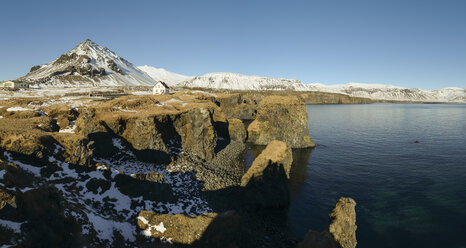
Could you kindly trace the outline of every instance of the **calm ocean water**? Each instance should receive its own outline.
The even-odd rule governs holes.
[[[368,105],[308,105],[310,136],[318,146],[312,150],[298,150],[294,152],[294,163],[290,185],[292,197],[288,220],[291,234],[301,239],[309,229],[322,231],[328,224],[328,216],[340,196],[352,197],[356,200],[358,247],[466,247],[466,105],[422,104],[372,104]]]

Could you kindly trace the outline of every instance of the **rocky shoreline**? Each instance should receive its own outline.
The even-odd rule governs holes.
[[[341,198],[332,214],[329,229],[319,233],[310,231],[302,242],[289,238],[286,227],[286,212],[290,199],[288,185],[293,159],[292,148],[309,149],[315,146],[309,135],[305,104],[313,101],[311,96],[226,93],[210,93],[195,91],[183,91],[172,95],[150,96],[124,96],[112,99],[99,99],[83,102],[56,103],[56,99],[16,98],[0,102],[0,244],[29,247],[132,247],[136,246],[175,247],[297,247],[356,247],[355,203],[352,199]],[[248,169],[243,160],[247,143],[267,146]],[[247,128],[245,120],[254,120]]]

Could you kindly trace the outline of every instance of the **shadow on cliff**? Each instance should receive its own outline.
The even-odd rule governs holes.
[[[94,157],[108,158],[113,157],[120,151],[114,144],[113,138],[117,138],[121,141],[121,145],[128,148],[136,157],[140,161],[158,164],[168,164],[171,160],[170,156],[167,152],[151,149],[145,149],[141,150],[135,149],[131,143],[121,136],[115,133],[104,121],[100,123],[106,130],[106,132],[102,132],[92,133],[87,136],[92,141],[94,141]],[[167,138],[162,135],[162,139],[165,141]]]
[[[287,213],[290,200],[289,188],[284,167],[273,163],[269,163],[268,167],[264,171],[262,177],[258,180],[251,179],[245,187],[237,186],[228,187],[218,190],[202,192],[202,195],[208,202],[213,211],[217,213],[222,213],[235,212],[234,217],[219,219],[211,223],[206,230],[199,241],[190,247],[293,247],[293,242],[288,238]]]

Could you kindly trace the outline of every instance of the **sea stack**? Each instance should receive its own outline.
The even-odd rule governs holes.
[[[256,119],[248,126],[248,141],[258,145],[267,145],[273,140],[278,140],[286,142],[291,148],[303,148],[316,147],[309,135],[308,124],[308,117],[304,103],[295,96],[268,96],[261,101],[258,106]]]

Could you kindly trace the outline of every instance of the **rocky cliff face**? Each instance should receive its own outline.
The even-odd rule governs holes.
[[[125,97],[102,104],[83,112],[76,122],[76,132],[96,141],[104,136],[109,138],[120,137],[130,144],[137,156],[144,160],[160,162],[169,162],[165,159],[157,161],[159,156],[154,155],[165,153],[164,157],[177,155],[182,152],[191,154],[205,160],[211,160],[214,155],[214,149],[217,143],[217,131],[214,126],[218,121],[226,123],[226,119],[218,107],[208,101],[203,102],[195,101],[189,103],[178,101],[169,100],[170,98],[162,96],[156,97],[146,97],[133,103],[131,97]],[[174,105],[165,105],[164,100],[168,102]]]
[[[295,245],[286,234],[285,225],[281,222],[289,202],[288,179],[290,175],[292,160],[291,146],[284,141],[271,141],[247,172],[243,160],[248,133],[240,119],[232,118],[257,108],[270,116],[261,115],[260,122],[281,121],[292,116],[308,120],[301,111],[302,103],[293,97],[262,97],[257,95],[240,98],[258,101],[233,101],[231,106],[243,106],[247,110],[230,113],[228,104],[219,104],[218,97],[201,93],[186,94],[177,93],[169,96],[128,96],[112,99],[95,101],[87,106],[74,107],[52,104],[56,99],[18,99],[0,102],[0,159],[8,162],[0,162],[0,244],[71,246],[122,246],[127,243],[136,246],[165,246],[171,241],[179,245],[228,247],[230,245],[240,247],[291,247]],[[308,123],[301,122],[299,127],[288,121],[281,124],[271,123],[259,137],[279,138],[298,143],[299,139],[275,132],[279,125],[291,125],[290,130],[297,130]],[[338,230],[344,219],[335,214],[335,232],[341,242],[351,239]],[[138,226],[142,231],[136,231],[135,220],[142,216],[146,221],[139,219]],[[12,228],[3,228],[2,221],[7,221]],[[162,222],[166,232],[158,232]],[[237,214],[218,214],[234,210]],[[157,238],[148,239],[144,234]]]
[[[308,125],[308,118],[304,103],[294,96],[268,96],[259,103],[257,115],[256,119],[248,126],[248,142],[260,145],[266,145],[270,142],[275,139],[283,141],[293,148],[306,148],[315,146],[310,137],[307,125]]]

